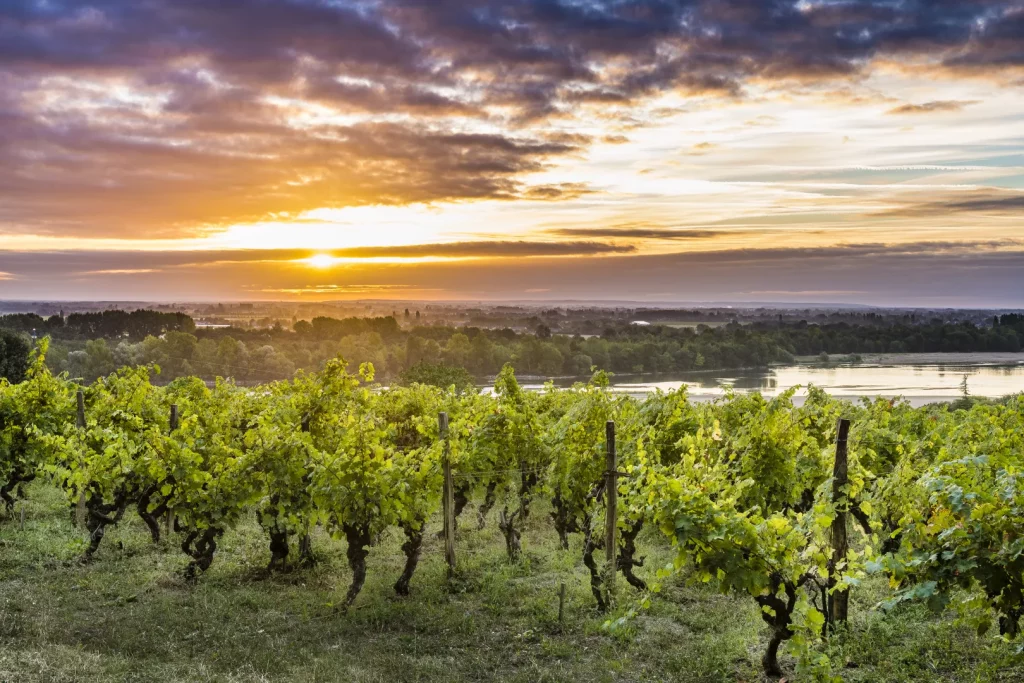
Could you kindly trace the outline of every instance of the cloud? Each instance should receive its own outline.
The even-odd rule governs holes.
[[[967,106],[978,102],[975,100],[938,100],[926,102],[921,104],[905,104],[889,110],[885,113],[892,115],[921,114],[927,113],[942,112],[955,112],[960,111]]]
[[[460,258],[483,258],[561,256],[580,256],[629,253],[635,251],[635,247],[587,241],[557,242],[517,241],[479,241],[400,246],[364,247],[329,251],[332,256],[339,258],[378,258],[382,257],[405,258],[437,257]]]
[[[688,150],[683,153],[690,156],[702,156],[719,146],[717,144],[705,141],[700,143],[695,144]]]
[[[948,216],[954,214],[982,214],[1019,217],[1024,215],[1024,192],[1016,192],[1011,190],[999,191],[992,189],[959,192],[957,196],[938,201],[914,197],[907,198],[905,206],[881,212],[875,215],[938,216]]]
[[[374,0],[148,0],[98,0],[90,4],[10,0],[0,15],[0,217],[5,231],[84,236],[192,236],[221,226],[324,207],[499,199],[562,199],[578,196],[580,185],[534,184],[530,177],[608,137],[564,136],[560,133],[611,107],[620,117],[663,94],[741,99],[752,81],[782,89],[826,81],[857,82],[881,60],[925,64],[954,75],[1017,73],[1024,65],[1020,42],[1024,13],[1015,0],[976,2],[854,2],[651,0],[647,2],[544,0]],[[910,106],[944,110],[942,101]]]
[[[825,296],[843,296],[867,294],[869,292],[865,290],[830,290],[813,289],[809,290],[752,290],[750,294],[758,296],[783,296],[787,297],[794,296],[819,298]]]
[[[606,144],[611,144],[616,145],[630,143],[630,139],[626,136],[619,134],[610,134],[612,135],[607,135],[602,138],[602,142]]]
[[[250,264],[271,268],[282,267],[297,268],[309,273],[309,265],[305,260],[317,255],[328,255],[336,259],[353,260],[446,258],[451,259],[494,259],[601,256],[631,254],[637,250],[634,246],[610,244],[594,241],[504,241],[499,240],[391,246],[373,246],[317,251],[306,249],[253,249],[150,251],[132,252],[113,250],[102,251],[0,252],[0,267],[10,271],[7,276],[32,275],[57,269],[74,277],[87,278],[162,273],[194,269]]]
[[[732,236],[749,234],[745,232],[696,229],[682,229],[647,227],[609,227],[605,228],[562,228],[549,231],[550,233],[565,237],[611,239],[619,238],[624,239],[640,239],[680,241],[685,240],[701,240],[712,239],[723,236]]]
[[[406,296],[423,296],[431,293],[443,291],[435,288],[421,288],[405,285],[367,284],[347,284],[343,285],[329,284],[306,286],[288,288],[249,288],[248,291],[261,295],[268,294],[280,296],[308,296],[329,297],[358,295],[378,297],[383,294],[400,293]]]
[[[1015,196],[983,198],[948,202],[940,206],[950,210],[968,212],[989,213],[1010,214],[1021,216],[1024,211],[1024,193]]]
[[[817,248],[697,249],[666,254],[614,254],[599,258],[570,257],[477,259],[391,263],[355,262],[337,268],[317,269],[290,262],[293,257],[309,256],[309,252],[275,252],[272,263],[246,253],[229,262],[219,253],[198,254],[132,253],[134,266],[158,268],[158,273],[81,278],[80,271],[102,269],[125,258],[121,252],[0,253],[0,270],[16,275],[18,279],[0,282],[0,298],[79,299],[87,282],[89,298],[101,300],[168,301],[307,298],[484,299],[606,300],[688,302],[773,300],[780,301],[854,302],[893,306],[911,305],[1024,307],[1024,243],[1020,240],[968,240],[964,241],[923,241],[904,244],[862,243]]]

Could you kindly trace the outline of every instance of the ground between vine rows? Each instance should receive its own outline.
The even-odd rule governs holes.
[[[410,598],[397,598],[391,587],[401,570],[400,532],[392,530],[370,551],[368,580],[352,611],[338,613],[349,579],[343,542],[317,532],[314,541],[320,563],[313,569],[268,577],[263,570],[269,556],[261,529],[250,518],[226,535],[211,570],[193,587],[179,577],[187,559],[170,543],[153,547],[142,523],[133,517],[109,533],[95,561],[85,566],[75,562],[85,543],[71,525],[59,492],[43,483],[31,487],[22,531],[18,513],[0,522],[0,681],[242,681],[761,681],[759,658],[767,636],[752,600],[719,595],[706,586],[688,586],[680,577],[669,580],[650,608],[622,633],[610,636],[600,628],[606,617],[594,610],[577,536],[568,552],[559,548],[544,505],[538,505],[523,531],[525,562],[510,567],[495,519],[478,532],[472,508],[465,513],[458,546],[461,574],[453,589],[446,584],[441,541],[429,534]],[[1009,647],[955,625],[951,613],[937,618],[918,606],[885,615],[870,608],[888,594],[880,580],[871,580],[853,593],[850,634],[834,640],[831,653],[849,681],[1024,681],[1024,667]],[[648,565],[639,572],[647,579],[672,556],[659,537],[641,538]],[[557,623],[557,587],[562,580],[567,584],[566,627]],[[627,605],[637,595],[622,581],[619,594]]]

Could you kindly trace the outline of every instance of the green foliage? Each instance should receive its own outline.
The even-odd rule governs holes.
[[[63,379],[52,375],[44,362],[50,340],[43,339],[31,354],[24,381],[14,384],[0,378],[0,494],[7,509],[13,507],[15,496],[24,494],[24,485],[33,480],[41,469],[52,468],[62,445],[56,437],[73,418],[73,401],[70,387]]]
[[[903,538],[900,548],[875,566],[889,570],[894,582],[903,585],[889,605],[910,600],[923,600],[934,609],[941,609],[958,597],[966,618],[982,632],[990,628],[992,611],[998,614],[1000,635],[1017,639],[1024,605],[1024,482],[1021,478],[1021,455],[1024,451],[1024,400],[1018,399],[1002,406],[975,406],[972,410],[941,413],[936,421],[957,426],[947,435],[932,464],[917,476],[901,479],[904,504],[899,530]]]
[[[30,346],[26,339],[21,335],[5,329],[0,329],[0,380],[6,380],[12,383],[18,383],[24,380],[29,366]]]
[[[570,530],[583,530],[590,525],[596,507],[605,469],[606,422],[617,419],[623,411],[634,409],[632,403],[609,392],[608,376],[603,372],[597,372],[588,384],[579,384],[564,394],[569,407],[551,429],[549,435],[550,447],[555,454],[548,482],[548,488],[555,502],[556,511]]]
[[[644,527],[657,529],[676,557],[661,576],[684,571],[687,579],[754,600],[771,632],[764,669],[778,673],[777,649],[786,642],[806,676],[824,680],[835,678],[830,657],[821,644],[828,595],[858,584],[867,568],[891,578],[887,606],[921,600],[936,610],[952,604],[981,632],[997,619],[1004,638],[1017,640],[1024,603],[1024,488],[1020,467],[1024,444],[1024,397],[997,404],[913,408],[903,401],[875,400],[851,405],[812,388],[799,408],[791,390],[775,398],[730,394],[714,402],[693,404],[684,389],[635,400],[614,394],[603,371],[567,390],[524,391],[510,363],[496,376],[493,396],[420,382],[383,389],[375,383],[375,368],[364,362],[354,374],[341,356],[327,361],[321,371],[251,389],[181,377],[162,388],[152,383],[157,367],[125,368],[84,387],[86,427],[75,425],[75,385],[47,371],[44,339],[20,384],[0,380],[0,491],[8,505],[40,473],[54,479],[72,505],[85,501],[92,557],[108,529],[133,505],[158,540],[157,515],[169,514],[189,563],[185,574],[193,579],[212,565],[219,537],[254,515],[270,538],[271,568],[284,567],[290,539],[308,537],[317,525],[344,539],[353,578],[347,601],[355,600],[365,579],[367,554],[390,527],[405,533],[406,566],[395,590],[408,593],[428,521],[440,508],[443,452],[447,449],[461,496],[484,495],[483,508],[496,502],[510,560],[520,559],[522,523],[539,491],[551,497],[553,523],[565,548],[569,533],[583,533],[583,556],[599,606],[608,607],[607,574],[595,560],[607,499],[606,424],[617,425],[618,538],[615,568],[636,588],[646,592],[646,582],[637,574],[636,540]],[[836,423],[841,416],[854,424],[849,447],[849,484],[832,497]],[[846,558],[832,558],[831,524],[847,505],[859,524]],[[450,417],[448,442],[441,442],[437,414],[444,410]],[[620,635],[628,633],[629,609],[609,622]],[[170,406],[181,415],[176,429],[171,430]]]
[[[447,389],[453,387],[459,392],[471,390],[475,383],[473,377],[465,368],[439,363],[431,363],[422,361],[402,372],[398,383],[404,386],[419,384]]]

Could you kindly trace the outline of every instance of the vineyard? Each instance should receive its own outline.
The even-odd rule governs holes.
[[[249,389],[187,377],[156,387],[157,366],[124,369],[84,387],[49,373],[43,340],[22,383],[0,385],[0,492],[6,508],[5,527],[24,525],[25,499],[60,496],[64,527],[84,537],[74,563],[83,567],[114,551],[106,535],[140,519],[152,544],[181,548],[175,571],[190,590],[201,590],[228,535],[256,527],[266,573],[304,576],[341,547],[349,570],[347,592],[326,618],[343,621],[385,578],[367,581],[373,554],[397,536],[402,567],[385,581],[396,596],[460,589],[481,568],[466,560],[464,541],[489,525],[496,529],[507,567],[528,567],[530,547],[553,543],[568,566],[585,566],[587,609],[600,613],[600,638],[622,640],[680,584],[720,593],[755,609],[763,628],[758,654],[764,676],[779,677],[791,661],[800,680],[842,680],[847,674],[833,647],[850,633],[858,609],[885,615],[927,607],[1011,652],[1019,645],[1024,595],[1024,395],[991,405],[911,407],[900,400],[839,401],[812,387],[802,405],[794,404],[795,389],[769,400],[759,395],[730,395],[710,403],[689,402],[685,389],[637,400],[611,393],[604,372],[570,389],[524,392],[509,366],[498,375],[493,396],[423,385],[386,388],[375,384],[372,365],[351,369],[339,357],[321,371]],[[446,574],[416,575],[426,549],[437,549]],[[856,598],[871,583],[870,605]],[[14,552],[8,539],[0,552]]]

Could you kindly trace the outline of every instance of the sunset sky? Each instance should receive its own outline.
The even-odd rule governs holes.
[[[422,299],[843,302],[933,306],[1024,306],[1024,3],[1018,1],[522,0],[102,0],[95,2],[11,1],[0,3],[0,299],[204,300],[267,299]]]

